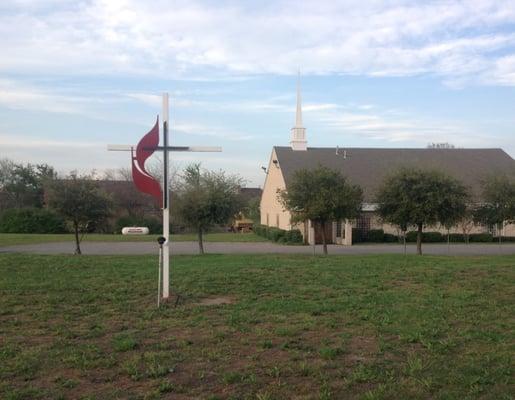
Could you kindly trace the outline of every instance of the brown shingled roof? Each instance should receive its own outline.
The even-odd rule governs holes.
[[[315,168],[320,164],[329,168],[339,170],[353,183],[360,185],[363,189],[365,202],[373,202],[375,194],[382,181],[387,174],[401,167],[414,167],[440,170],[460,180],[471,189],[473,196],[477,198],[481,191],[481,180],[490,175],[502,173],[515,177],[515,160],[501,149],[406,149],[372,148],[338,148],[310,148],[306,151],[294,151],[289,147],[275,147],[278,160],[287,186],[295,170]]]

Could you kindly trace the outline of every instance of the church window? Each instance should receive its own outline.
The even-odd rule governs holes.
[[[336,237],[342,237],[342,221],[340,220],[339,219],[336,223]]]

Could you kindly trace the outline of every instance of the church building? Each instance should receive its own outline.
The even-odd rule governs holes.
[[[357,232],[365,233],[371,229],[383,229],[385,233],[399,234],[398,228],[384,223],[378,218],[374,201],[375,194],[385,177],[391,172],[401,167],[414,167],[428,169],[438,169],[458,179],[469,188],[474,199],[480,201],[482,179],[495,174],[515,175],[515,160],[500,148],[469,149],[443,148],[350,148],[345,146],[328,148],[308,147],[307,134],[302,122],[302,110],[300,86],[298,84],[295,125],[291,130],[290,146],[276,146],[272,148],[260,204],[261,224],[286,230],[299,229],[307,244],[321,243],[321,229],[310,221],[292,225],[290,213],[279,203],[278,194],[281,190],[287,190],[289,181],[297,170],[315,168],[320,165],[340,171],[351,182],[359,185],[363,189],[364,199],[361,216],[354,221],[335,221],[327,227],[326,237],[334,244],[352,245],[352,228],[357,228]],[[504,226],[503,236],[515,236],[515,225]],[[474,226],[470,233],[486,232],[488,228],[481,226]],[[441,227],[425,227],[425,231],[436,231],[447,232]],[[451,232],[462,233],[461,227],[455,227]]]

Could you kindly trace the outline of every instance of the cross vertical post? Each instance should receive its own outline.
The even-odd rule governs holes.
[[[221,147],[197,146],[173,146],[169,145],[169,98],[168,93],[163,93],[162,98],[162,121],[163,145],[159,146],[158,124],[141,139],[137,146],[131,145],[107,145],[108,151],[125,151],[131,153],[133,180],[139,190],[145,193],[150,194],[161,200],[161,191],[162,189],[163,233],[163,238],[158,239],[160,247],[160,268],[162,263],[162,285],[159,283],[158,297],[162,293],[162,299],[168,299],[170,295],[170,212],[171,203],[170,201],[169,168],[169,152],[222,152]],[[163,151],[163,172],[161,186],[157,191],[153,182],[159,184],[145,169],[144,164],[146,159],[155,151]],[[143,158],[142,164],[139,164],[138,157],[134,158],[133,153],[136,148],[136,153],[143,152]],[[147,145],[147,143],[155,140],[155,144]],[[151,153],[145,156],[145,151]],[[157,134],[157,138],[152,136]]]
[[[163,245],[163,291],[162,289],[163,298],[169,298],[169,282],[170,242],[169,228],[170,220],[170,209],[169,180],[168,176],[169,170],[169,152],[165,150],[163,153],[163,181],[162,185],[163,193],[163,237],[166,239]],[[163,139],[163,145],[166,150],[168,146],[169,107],[169,102],[168,93],[164,93],[162,99]]]

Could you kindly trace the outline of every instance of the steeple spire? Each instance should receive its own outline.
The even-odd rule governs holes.
[[[305,133],[305,129],[302,123],[302,112],[300,80],[300,70],[299,72],[297,82],[297,98],[296,115],[295,126],[291,130],[291,142],[290,142],[292,150],[297,151],[303,151],[307,150],[307,143]]]
[[[302,102],[301,98],[300,77],[300,73],[299,71],[297,82],[297,97],[296,118],[296,122],[295,127],[300,128],[302,128],[302,107],[301,102]]]

